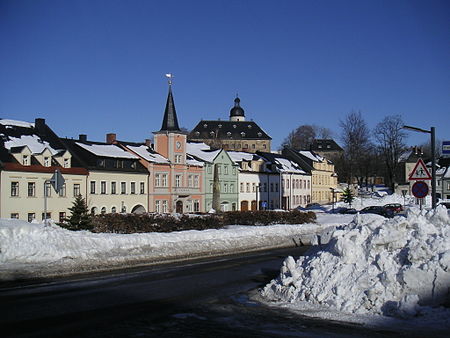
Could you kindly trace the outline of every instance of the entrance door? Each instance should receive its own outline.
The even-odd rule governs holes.
[[[179,214],[183,213],[183,202],[181,201],[177,201],[176,204],[176,213],[181,213]]]
[[[241,211],[248,211],[248,201],[241,201]]]

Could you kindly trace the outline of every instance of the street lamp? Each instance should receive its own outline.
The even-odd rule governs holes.
[[[408,130],[417,131],[415,132],[429,133],[431,136],[431,142],[432,164],[432,183],[431,181],[432,190],[431,194],[432,200],[432,208],[435,209],[436,207],[436,179],[435,181],[436,175],[436,165],[435,144],[435,127],[431,127],[430,130],[426,130],[419,128],[405,125],[403,128]]]

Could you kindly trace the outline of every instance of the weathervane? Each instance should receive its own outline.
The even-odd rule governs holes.
[[[168,83],[170,87],[172,84],[172,78],[174,77],[172,73],[168,73],[164,75],[168,78]]]

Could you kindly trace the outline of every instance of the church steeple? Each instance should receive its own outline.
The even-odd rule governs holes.
[[[167,75],[165,76],[169,78],[169,91],[166,104],[163,121],[162,126],[160,131],[180,131],[180,129],[178,123],[177,117],[172,91],[172,74],[165,74]]]

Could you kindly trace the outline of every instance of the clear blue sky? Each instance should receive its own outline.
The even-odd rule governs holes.
[[[247,118],[256,121],[273,139],[273,148],[277,148],[290,131],[302,124],[314,124],[334,130],[339,143],[339,123],[351,110],[360,110],[371,129],[387,115],[401,114],[406,124],[428,129],[435,125],[438,139],[450,139],[450,2],[433,0],[316,1],[234,1],[180,1],[12,0],[0,0],[0,117],[29,121],[41,116],[62,137],[76,137],[81,133],[87,134],[89,139],[103,141],[107,132],[116,132],[120,140],[142,141],[160,128],[167,94],[167,84],[164,73],[174,73],[174,96],[180,125],[191,130],[201,119],[227,119],[235,97],[238,92]],[[429,135],[409,132],[408,143],[412,145],[428,141]]]

